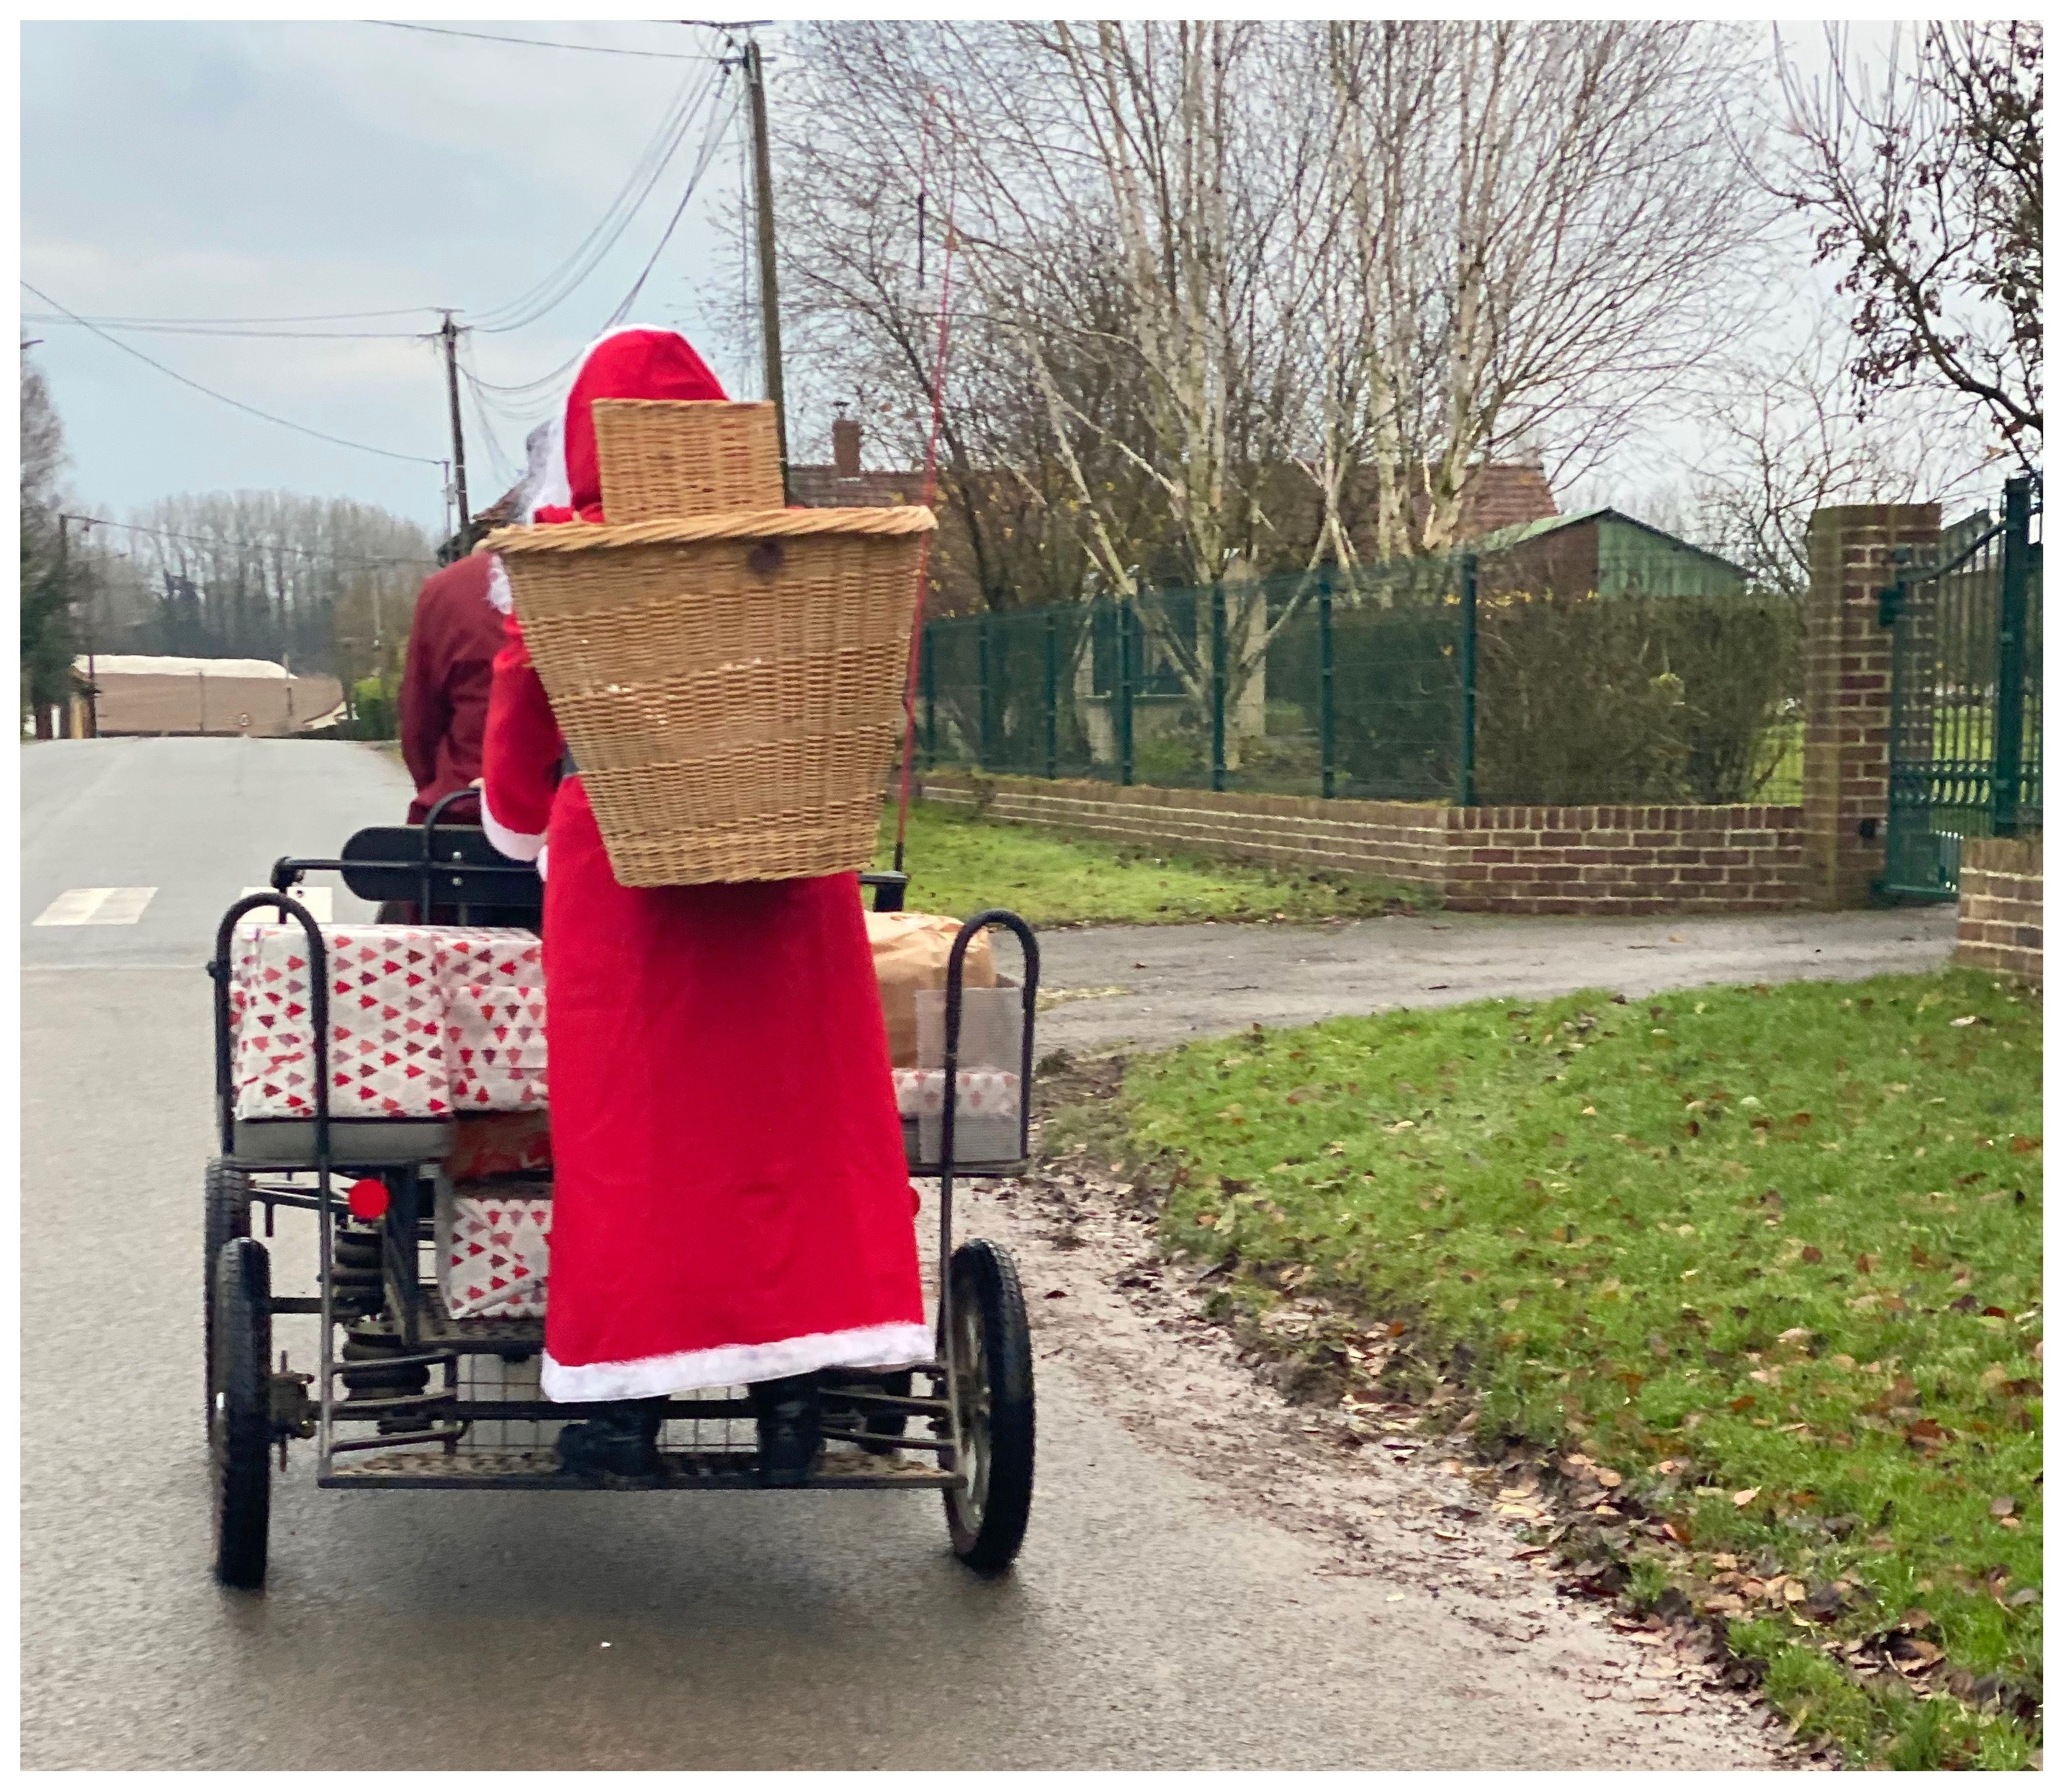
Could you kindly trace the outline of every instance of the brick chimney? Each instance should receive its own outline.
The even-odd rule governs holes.
[[[861,424],[857,420],[841,414],[832,424],[832,455],[835,476],[841,478],[854,478],[861,476]]]

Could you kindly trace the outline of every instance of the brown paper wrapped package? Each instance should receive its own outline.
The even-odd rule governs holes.
[[[916,998],[919,991],[945,988],[949,953],[961,923],[950,918],[901,912],[868,912],[865,916],[881,998],[893,1067],[914,1068],[917,1061]],[[986,934],[971,940],[963,963],[965,987],[994,987],[996,982],[994,958]]]

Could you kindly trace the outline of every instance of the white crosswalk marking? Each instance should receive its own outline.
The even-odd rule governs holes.
[[[156,893],[155,886],[115,889],[87,919],[88,925],[125,925],[137,922]]]
[[[32,924],[36,926],[62,926],[90,925],[129,925],[136,922],[156,894],[156,886],[97,887],[69,890],[54,900]]]
[[[114,894],[111,887],[67,890],[51,902],[32,924],[38,927],[82,925],[106,898]]]
[[[333,889],[328,886],[304,886],[288,892],[290,897],[301,903],[319,924],[329,924],[333,919]],[[240,893],[244,896],[273,894],[270,886],[246,887]],[[246,919],[263,920],[268,918],[264,910],[254,910],[248,912]],[[276,910],[269,918],[277,920]]]

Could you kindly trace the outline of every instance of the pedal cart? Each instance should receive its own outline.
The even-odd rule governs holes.
[[[335,871],[354,894],[374,902],[415,901],[423,918],[541,912],[542,890],[532,869],[500,858],[478,829],[442,825],[435,810],[422,825],[361,829],[335,860],[281,859],[268,894],[243,898],[224,913],[212,964],[220,1152],[206,1171],[204,1245],[208,1433],[212,1465],[215,1572],[226,1586],[256,1589],[266,1577],[271,1483],[296,1439],[313,1441],[316,1485],[326,1488],[594,1490],[561,1468],[554,1444],[557,1427],[597,1409],[541,1398],[537,1380],[542,1318],[454,1317],[435,1268],[438,1214],[453,1192],[449,1167],[462,1120],[340,1116],[332,1112],[332,1000],[348,987],[332,975],[329,941],[293,890],[309,871]],[[1009,1253],[981,1238],[954,1244],[955,1177],[1019,1174],[1026,1156],[1039,951],[1031,929],[1014,913],[993,909],[968,919],[953,942],[943,997],[943,1051],[932,1091],[957,1092],[969,1050],[968,996],[1010,998],[974,1031],[997,1038],[998,1016],[1012,1023],[1003,1082],[1015,1079],[1015,1112],[972,1121],[950,1097],[904,1123],[910,1172],[939,1181],[933,1360],[881,1373],[828,1370],[821,1377],[824,1448],[806,1486],[818,1489],[934,1489],[942,1495],[954,1554],[983,1575],[1006,1570],[1022,1542],[1033,1488],[1034,1427],[1032,1360],[1024,1302]],[[299,1117],[240,1118],[236,1053],[237,957],[252,918],[298,926],[304,939],[312,1064],[308,1112]],[[753,1410],[744,1388],[720,1388],[669,1400],[660,1439],[663,1473],[638,1485],[677,1492],[759,1487]],[[280,1209],[314,1215],[316,1294],[275,1294],[269,1246]],[[963,988],[970,944],[992,927],[1014,934],[1022,951],[1022,979],[990,991]],[[276,1318],[311,1318],[316,1326],[312,1369],[298,1371],[275,1346]],[[486,1185],[514,1201],[549,1196],[548,1169],[504,1171]],[[887,872],[861,874],[878,911],[899,909],[906,878]]]

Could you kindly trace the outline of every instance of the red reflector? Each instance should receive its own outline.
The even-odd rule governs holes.
[[[347,1205],[351,1213],[358,1219],[369,1221],[383,1217],[390,1204],[390,1193],[384,1183],[376,1179],[367,1178],[354,1182],[347,1192]]]

